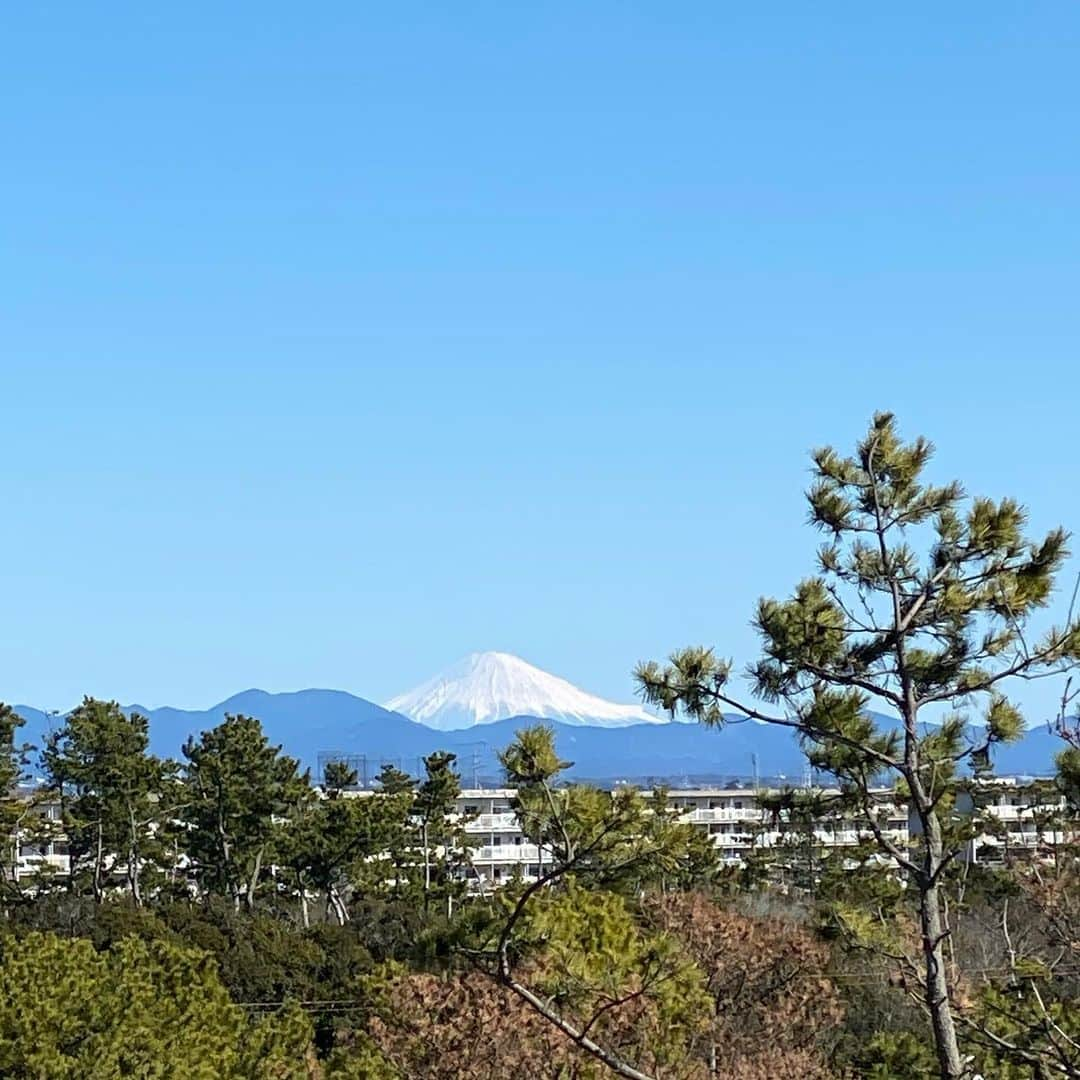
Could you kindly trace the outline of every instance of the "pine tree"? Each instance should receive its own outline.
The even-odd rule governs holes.
[[[410,819],[416,782],[406,772],[387,762],[382,766],[376,781],[376,789],[380,797],[401,810],[399,814],[396,809],[389,812],[385,820],[385,849],[389,861],[393,895],[399,898],[407,883],[411,826]]]
[[[376,780],[379,791],[389,795],[399,794],[413,791],[415,782],[407,773],[388,763],[383,765]]]
[[[0,937],[0,962],[5,974],[0,1003],[0,1076],[58,1080],[134,1077],[156,1080],[178,1077],[203,1080],[310,1080],[315,1076],[344,1074],[315,1068],[310,1021],[295,1007],[253,1021],[232,1001],[217,975],[214,963],[205,953],[164,941],[147,942],[133,936],[101,953],[87,940],[71,940],[48,934],[33,933],[21,938],[6,934]]]
[[[20,826],[29,808],[29,800],[20,797],[16,788],[27,779],[25,769],[30,745],[17,742],[18,731],[24,722],[9,705],[0,701],[0,843],[4,844],[0,858],[0,887],[5,898],[12,892],[17,892],[17,864]]]
[[[490,975],[586,1052],[627,1080],[652,1080],[651,1074],[603,1037],[602,1017],[613,1007],[636,998],[659,1006],[664,994],[659,988],[685,975],[685,962],[668,953],[666,944],[649,951],[650,963],[633,974],[633,989],[623,998],[607,985],[604,998],[584,1021],[565,1008],[567,994],[550,994],[551,987],[529,987],[521,969],[538,936],[550,943],[557,958],[561,942],[550,916],[559,911],[572,925],[589,911],[623,912],[625,896],[640,896],[650,885],[707,879],[716,873],[715,853],[690,824],[679,823],[662,790],[649,798],[626,785],[610,792],[585,784],[560,784],[560,775],[571,765],[557,756],[552,727],[538,725],[518,731],[512,744],[499,754],[508,784],[516,789],[514,808],[524,836],[545,855],[535,879],[511,884],[498,898],[502,912],[490,929],[486,948],[474,954],[486,958]],[[624,959],[637,963],[628,938],[623,945],[592,956],[581,938],[566,944],[567,953],[578,953],[577,965],[569,964],[566,975],[581,988],[583,971],[591,965],[607,968],[619,983],[631,975],[621,964]],[[689,1020],[696,994],[687,983],[682,1021]],[[677,1023],[670,1013],[665,1020],[669,1033]],[[661,1038],[652,1036],[653,1050]]]
[[[460,775],[455,771],[456,755],[448,752],[436,752],[424,758],[425,777],[417,785],[412,811],[419,835],[423,866],[423,894],[425,911],[435,897],[446,901],[448,909],[452,907],[453,900],[464,892],[464,871],[469,861],[469,839],[456,816],[456,802],[461,790]]]
[[[64,827],[69,843],[73,887],[87,874],[93,896],[100,902],[112,878],[121,871],[134,904],[142,905],[142,884],[145,874],[163,858],[159,830],[171,811],[166,795],[176,765],[149,754],[148,721],[138,714],[125,715],[118,703],[87,698],[65,718],[63,726],[49,736],[41,758],[51,787],[60,793]]]
[[[358,779],[358,773],[344,761],[335,760],[328,762],[324,770],[323,787],[328,794],[336,794],[355,787]]]
[[[271,746],[257,718],[229,714],[219,726],[188,740],[182,750],[187,763],[184,768],[185,806],[183,813],[187,851],[204,894],[216,892],[230,897],[236,906],[252,906],[275,842],[282,836],[282,821],[304,799],[309,787],[307,774],[299,775],[297,760],[282,754],[280,746]]]
[[[640,664],[636,675],[647,700],[710,725],[723,725],[729,713],[792,728],[800,734],[812,764],[837,776],[858,804],[882,851],[904,870],[918,898],[924,1002],[931,1018],[938,1065],[943,1080],[957,1080],[964,1075],[944,954],[949,931],[941,893],[942,879],[962,850],[961,841],[949,833],[947,820],[964,765],[985,768],[992,745],[1020,737],[1024,724],[1019,708],[1004,695],[1011,681],[1055,673],[1080,658],[1080,625],[1074,621],[1033,638],[1030,618],[1050,600],[1056,575],[1066,557],[1066,533],[1058,528],[1036,543],[1025,538],[1026,511],[1012,499],[966,498],[959,482],[936,486],[923,478],[933,447],[924,438],[902,443],[892,414],[879,413],[850,458],[826,447],[813,453],[815,479],[807,495],[811,522],[828,537],[818,554],[818,573],[800,583],[789,601],[760,600],[755,619],[765,655],[749,670],[754,693],[771,709],[742,701],[731,684],[731,664],[704,647],[674,653],[668,665]],[[914,826],[912,851],[900,849],[882,830],[872,807],[871,784],[890,775],[910,801]],[[899,730],[880,727],[869,712],[871,701],[899,715]],[[919,723],[928,716],[941,722],[928,732]]]

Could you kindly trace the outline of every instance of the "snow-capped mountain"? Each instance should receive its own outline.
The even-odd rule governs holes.
[[[616,704],[586,693],[565,680],[545,672],[510,654],[498,652],[484,652],[472,654],[428,681],[386,703],[386,708],[434,729],[446,731],[467,728],[519,716],[556,720],[567,724],[614,727],[643,723],[664,723],[665,719],[652,714],[638,706]]]

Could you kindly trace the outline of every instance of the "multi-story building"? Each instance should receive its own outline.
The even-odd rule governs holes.
[[[486,789],[463,789],[457,801],[456,810],[465,820],[464,828],[472,844],[471,862],[480,885],[497,885],[518,874],[526,878],[536,878],[545,859],[538,846],[527,841],[511,805],[516,792],[506,788]]]
[[[725,864],[739,865],[753,852],[808,840],[825,852],[841,850],[874,839],[870,828],[849,813],[821,814],[809,822],[793,820],[789,811],[775,809],[777,791],[735,786],[668,790],[668,804],[682,820],[708,834]],[[995,779],[977,787],[975,798],[965,795],[957,802],[960,813],[972,813],[976,806],[987,816],[987,828],[970,843],[966,857],[972,861],[996,861],[1013,851],[1046,852],[1070,837],[1061,817],[1065,801],[1036,784],[1026,784],[1014,779]],[[533,880],[552,857],[525,838],[513,808],[514,789],[481,787],[462,790],[455,804],[471,842],[471,862],[477,888],[493,888],[517,876]],[[15,875],[22,881],[68,872],[68,846],[61,830],[59,802],[36,797],[16,838]],[[918,832],[918,821],[909,820],[909,810],[888,788],[872,792],[880,830],[902,850]],[[815,788],[812,793],[826,803],[835,790]],[[368,789],[354,794],[369,797],[375,794]]]
[[[957,809],[960,814],[980,813],[985,827],[971,840],[964,857],[972,863],[994,863],[1018,855],[1031,858],[1050,856],[1058,846],[1077,838],[1076,821],[1069,821],[1067,804],[1063,795],[1045,782],[1027,782],[1012,778],[990,778],[975,785],[971,793],[964,793],[957,802]]]
[[[13,851],[15,881],[24,881],[67,873],[69,865],[68,842],[62,831],[60,802],[54,798],[42,799],[38,790],[26,788],[16,792],[18,798],[24,803],[26,810],[15,832]]]
[[[805,827],[792,821],[787,811],[774,811],[759,798],[760,792],[750,787],[722,787],[669,790],[668,805],[679,812],[679,819],[707,832],[726,864],[740,864],[752,850],[778,847]],[[480,887],[496,885],[518,875],[526,879],[536,877],[546,857],[524,837],[512,807],[515,791],[506,788],[463,790],[457,802],[457,811],[465,818],[465,831],[473,840],[472,864]],[[813,844],[828,850],[850,847],[873,838],[870,830],[848,814],[836,814],[811,822]],[[908,807],[895,801],[892,791],[884,789],[874,793],[875,805],[881,817],[881,829],[902,849],[908,844]],[[827,789],[814,789],[816,795],[838,794]]]
[[[851,847],[873,838],[872,831],[849,813],[822,813],[806,826],[793,820],[790,812],[773,810],[762,796],[780,794],[774,790],[756,790],[752,788],[676,789],[668,793],[670,805],[684,811],[680,819],[708,831],[726,863],[739,863],[755,848],[774,848],[784,843],[795,834],[809,832],[815,845],[828,849]],[[875,808],[881,819],[880,826],[885,834],[902,848],[908,843],[908,811],[906,805],[896,802],[891,789],[882,789],[872,793]],[[829,797],[840,794],[837,789],[816,788],[797,793],[815,795],[827,802]]]

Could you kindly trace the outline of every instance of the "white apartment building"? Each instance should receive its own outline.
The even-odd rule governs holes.
[[[537,878],[544,861],[550,862],[550,853],[544,857],[537,845],[527,842],[512,808],[515,790],[507,788],[487,789],[463,789],[457,801],[456,810],[466,819],[465,830],[474,846],[470,857],[478,883],[485,886],[499,884],[518,874],[525,878]]]
[[[692,788],[667,791],[669,805],[680,812],[679,819],[707,832],[726,864],[739,865],[753,848],[771,848],[783,844],[794,828],[783,813],[776,815],[760,805],[754,788]],[[495,886],[517,875],[533,879],[550,854],[545,856],[524,837],[511,806],[516,791],[508,789],[463,789],[457,802],[457,812],[466,818],[465,830],[473,842],[472,863],[479,887]],[[850,817],[838,816],[813,823],[814,841],[827,849],[850,847],[873,837],[870,830]],[[907,805],[896,804],[891,790],[883,789],[874,793],[886,835],[903,849],[909,841]]]
[[[725,864],[740,865],[753,850],[776,848],[797,835],[806,839],[808,827],[791,822],[785,812],[776,813],[759,803],[759,792],[751,787],[670,789],[667,804],[679,812],[679,818],[708,834]],[[471,860],[475,885],[482,889],[494,887],[518,875],[533,880],[552,856],[526,840],[512,807],[516,792],[509,788],[474,788],[462,790],[455,804],[472,845]],[[995,823],[971,842],[966,857],[976,862],[997,861],[1011,851],[1043,852],[1069,839],[1058,817],[1066,804],[1059,796],[1047,797],[1038,787],[1013,779],[995,779],[982,786],[974,801]],[[14,870],[19,880],[68,872],[67,844],[60,830],[60,806],[48,800],[34,807],[34,819],[19,831]],[[849,815],[836,814],[812,822],[813,842],[826,850],[844,849],[874,838],[868,827]],[[909,807],[896,801],[891,789],[881,789],[873,793],[882,832],[902,850],[918,832],[918,821],[909,819]],[[964,795],[958,803],[959,813],[972,813],[974,802]],[[814,788],[815,795],[836,794],[835,789]],[[373,791],[355,791],[356,796],[373,797]]]
[[[958,812],[971,813],[976,805],[987,820],[987,828],[972,840],[965,855],[970,862],[999,862],[1011,854],[1020,853],[1035,855],[1052,852],[1056,846],[1076,838],[1075,832],[1066,826],[1065,813],[1067,806],[1064,796],[1050,790],[1044,785],[1028,783],[1012,778],[992,778],[978,785],[974,798],[964,794],[958,802]]]
[[[69,866],[68,843],[62,832],[60,802],[51,800],[28,806],[33,792],[20,790],[19,795],[27,800],[28,809],[26,819],[16,831],[14,850],[14,876],[17,881],[21,881],[67,873]]]

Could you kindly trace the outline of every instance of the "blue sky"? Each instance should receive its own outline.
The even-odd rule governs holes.
[[[0,378],[6,465],[2,475],[0,698],[62,708],[84,693],[203,707],[243,687],[336,686],[382,700],[473,649],[504,648],[607,696],[629,700],[632,664],[686,643],[711,642],[743,663],[755,654],[748,618],[758,594],[784,594],[811,565],[816,538],[804,525],[807,448],[826,441],[849,446],[877,407],[938,442],[940,475],[1028,503],[1034,527],[1080,526],[1076,445],[1080,405],[1080,143],[1075,139],[1080,11],[1072,4],[736,5],[596,4],[24,5],[4,19]],[[1031,691],[1035,712],[1048,708],[1050,691]]]

